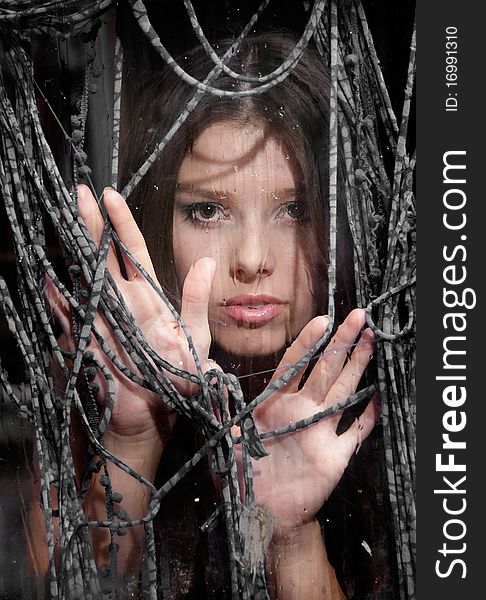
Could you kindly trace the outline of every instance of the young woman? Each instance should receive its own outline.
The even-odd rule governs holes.
[[[326,272],[329,260],[328,236],[329,80],[322,57],[309,49],[284,81],[261,94],[236,98],[205,95],[133,192],[128,203],[114,189],[105,189],[102,202],[117,234],[143,268],[170,294],[191,334],[205,371],[216,368],[236,375],[249,402],[320,340],[330,323],[327,313],[329,294],[335,294],[338,327],[326,351],[307,369],[302,370],[281,390],[272,394],[253,413],[258,432],[270,431],[311,416],[354,393],[373,355],[373,335],[365,328],[364,310],[351,310],[353,276],[343,199],[339,197],[337,288],[328,290]],[[344,598],[327,557],[316,515],[338,483],[353,453],[373,428],[378,415],[374,398],[344,432],[338,432],[340,412],[302,431],[263,442],[268,455],[253,462],[256,502],[265,506],[274,521],[273,536],[266,555],[267,582],[278,599]],[[157,396],[131,382],[106,360],[116,382],[116,403],[104,440],[105,447],[153,483],[162,460],[169,474],[177,470],[165,453],[168,446],[190,444],[176,432],[182,419]],[[131,97],[125,97],[122,174],[127,181],[156,146],[194,91],[168,71],[148,81]],[[121,262],[112,247],[107,266],[147,341],[158,354],[174,365],[195,373],[194,361],[181,327],[136,266],[126,258]],[[291,53],[294,42],[283,35],[248,37],[230,61],[231,68],[248,76],[270,73]],[[110,464],[111,486],[123,495],[123,506],[131,520],[146,514],[150,494],[145,486]],[[138,526],[119,539],[118,568],[127,575],[138,571],[144,532]],[[95,242],[100,243],[104,221],[97,202],[86,186],[78,187],[79,213]],[[104,491],[97,476],[84,503],[88,519],[106,519]],[[126,365],[137,370],[100,314],[95,325]],[[67,307],[48,285],[50,299],[68,340],[72,335]],[[207,57],[197,50],[186,61],[196,79],[203,80],[209,70]],[[104,529],[92,533],[100,564],[106,562],[109,537]],[[216,83],[220,89],[247,90],[248,83],[223,76]],[[195,391],[186,381],[169,375],[176,387],[187,397]],[[99,398],[103,399],[103,378],[98,376]],[[193,503],[193,498],[178,496],[178,502]],[[92,350],[102,358],[103,354],[93,343]]]

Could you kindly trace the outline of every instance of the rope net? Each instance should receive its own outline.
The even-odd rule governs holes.
[[[411,154],[408,129],[415,71],[415,34],[412,39],[402,113],[395,116],[360,0],[318,0],[307,9],[307,24],[291,55],[274,72],[253,78],[235,71],[226,64],[270,3],[265,0],[222,57],[205,36],[190,0],[183,1],[195,33],[215,66],[203,82],[195,79],[173,58],[158,36],[143,2],[0,1],[1,56],[0,95],[0,188],[16,272],[0,277],[0,306],[19,358],[16,376],[3,364],[0,373],[4,403],[32,432],[35,495],[42,506],[47,552],[45,595],[50,598],[171,597],[160,568],[154,525],[165,498],[199,464],[210,458],[221,479],[222,499],[205,524],[205,532],[224,524],[232,599],[268,598],[263,552],[252,539],[252,528],[261,516],[255,508],[251,459],[266,454],[261,440],[294,432],[367,399],[378,389],[382,407],[380,441],[386,478],[381,488],[390,508],[390,560],[395,563],[393,594],[376,591],[374,598],[414,599],[415,515],[414,492],[415,470],[415,202],[413,188],[415,156]],[[217,371],[204,373],[192,339],[167,293],[157,285],[124,245],[107,218],[99,247],[95,244],[77,211],[76,183],[85,180],[95,193],[106,185],[118,186],[120,114],[123,80],[124,45],[111,26],[123,11],[131,13],[154,50],[173,71],[193,87],[193,95],[178,118],[120,192],[128,199],[186,119],[206,95],[240,97],[262,94],[288,77],[312,39],[331,73],[331,109],[329,164],[329,271],[321,275],[328,280],[330,316],[335,319],[334,291],[336,284],[337,195],[342,186],[345,192],[347,217],[353,241],[356,305],[366,308],[367,321],[377,337],[376,377],[368,377],[368,385],[337,405],[288,427],[263,434],[256,430],[252,411],[324,350],[333,330],[333,322],[318,343],[255,398],[244,398],[238,377]],[[89,348],[94,338],[110,362],[134,383],[156,394],[169,408],[189,419],[204,440],[193,454],[163,485],[155,486],[106,449],[103,441],[116,401],[112,374]],[[190,373],[157,355],[144,337],[105,264],[111,242],[139,269],[184,329],[197,371]],[[34,57],[40,40],[51,39],[65,49],[72,38],[83,40],[76,58],[79,73],[75,97],[61,109],[52,106],[39,85]],[[85,147],[89,109],[103,90],[111,90],[108,125],[110,158],[94,186],[91,170],[100,157]],[[140,579],[123,590],[117,584],[117,540],[138,524],[145,528],[145,548]],[[146,488],[151,496],[146,516],[136,521],[128,521],[121,494],[111,486],[108,466],[112,462]],[[62,344],[44,292],[46,275],[70,305],[76,346],[68,351]],[[106,520],[88,520],[82,505],[94,473],[100,473],[106,496]],[[79,418],[87,443],[85,467],[79,483],[71,438],[74,414]],[[100,569],[95,563],[90,533],[96,527],[110,531],[109,563]],[[135,369],[128,368],[96,328],[95,314],[103,314],[117,342],[131,358]],[[46,139],[46,113],[56,120],[68,159],[61,163]],[[199,390],[191,397],[183,396],[168,374],[189,380]],[[218,78],[222,72],[245,85],[236,92],[218,88]],[[234,446],[242,444],[245,492],[241,495]],[[95,372],[105,377],[107,391],[100,410],[96,397],[99,391],[93,380]],[[343,152],[346,173],[339,173],[338,154]],[[233,439],[232,426],[241,425],[241,438]],[[53,238],[59,242],[57,255],[50,242]]]

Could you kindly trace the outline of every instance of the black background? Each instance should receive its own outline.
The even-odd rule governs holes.
[[[423,1],[418,8],[417,129],[418,163],[417,178],[417,249],[418,253],[417,322],[417,375],[418,397],[417,422],[417,508],[418,514],[417,557],[418,561],[417,584],[418,599],[435,598],[448,599],[484,597],[483,586],[484,494],[483,473],[485,405],[482,377],[484,366],[481,344],[484,333],[482,310],[484,290],[484,222],[483,218],[484,190],[484,101],[480,89],[482,56],[478,54],[479,42],[484,38],[485,4],[459,3],[448,0],[435,4]],[[468,275],[467,286],[475,289],[478,299],[476,308],[467,312],[468,325],[466,350],[468,398],[465,407],[467,414],[467,428],[460,435],[467,443],[467,450],[460,455],[467,463],[467,512],[462,516],[467,524],[467,552],[462,556],[467,562],[467,578],[460,579],[461,569],[455,568],[449,578],[440,579],[435,574],[435,562],[440,556],[437,551],[445,540],[441,529],[447,518],[442,509],[442,498],[434,495],[434,489],[442,489],[441,477],[435,473],[435,454],[441,450],[442,417],[445,407],[442,401],[443,384],[435,381],[435,376],[440,374],[443,350],[442,305],[442,248],[445,243],[452,247],[457,243],[458,235],[445,230],[442,224],[442,196],[446,188],[442,182],[442,155],[449,150],[467,150],[467,186],[461,186],[468,196],[466,231],[468,251],[467,264]],[[445,29],[448,25],[457,27],[459,47],[458,80],[459,112],[445,112],[444,104],[448,91],[445,85]],[[452,473],[451,481],[459,479]]]

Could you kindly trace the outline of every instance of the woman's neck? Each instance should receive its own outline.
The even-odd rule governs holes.
[[[233,355],[226,352],[218,347],[214,346],[211,352],[211,358],[216,361],[223,371],[236,375],[243,391],[245,402],[249,402],[257,396],[265,389],[273,375],[279,363],[285,349],[275,354],[268,356],[253,356],[253,357]]]

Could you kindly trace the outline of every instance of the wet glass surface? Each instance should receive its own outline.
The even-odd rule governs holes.
[[[319,515],[331,562],[335,565],[342,586],[350,599],[399,599],[393,532],[386,526],[391,513],[386,494],[382,431],[378,426],[370,439],[352,459],[350,467],[331,498]],[[18,416],[11,397],[4,390],[0,413],[0,600],[50,598],[43,576],[46,568],[46,550],[41,543],[42,517],[32,511],[33,500],[39,493],[33,428]],[[220,530],[209,534],[203,549],[196,545],[192,536],[217,505],[212,494],[197,475],[186,482],[177,497],[169,496],[158,526],[156,553],[160,571],[169,575],[167,580],[159,574],[159,586],[166,597],[217,598],[228,594],[228,568]],[[285,199],[285,206],[272,207],[284,189],[299,187],[285,180],[268,183],[265,169],[257,162],[241,166],[239,162],[246,149],[233,141],[237,156],[229,156],[226,150],[223,158],[230,161],[232,171],[218,197],[181,195],[181,223],[187,223],[188,216],[205,224],[198,229],[198,235],[212,240],[215,252],[228,243],[211,228],[214,222],[233,227],[234,214],[242,220],[235,234],[245,239],[255,231],[255,225],[241,224],[250,214],[239,211],[235,200],[232,206],[220,198],[238,189],[239,198],[256,192],[240,186],[240,169],[258,185],[262,178],[269,209],[258,216],[263,227],[274,227],[275,243],[283,241],[281,225],[302,217],[294,197]],[[54,36],[36,36],[33,51],[36,77],[47,100],[66,128],[70,128],[70,104],[79,92],[83,74],[78,41],[62,42]],[[369,0],[365,6],[394,106],[401,107],[414,2],[387,3]],[[108,90],[91,109],[86,151],[89,157],[94,185],[100,190],[110,179],[109,168],[104,157],[110,144],[110,127],[105,116],[110,94]],[[187,18],[183,16],[180,2],[149,4],[149,14],[172,53],[182,56],[194,42]],[[239,9],[234,2],[204,3],[194,3],[208,36],[215,39],[241,29],[255,9],[257,3],[245,3]],[[27,393],[21,388],[25,375],[21,353],[4,317],[0,316],[0,363],[17,396]],[[39,94],[39,109],[46,136],[65,182],[69,185],[73,182],[73,169],[69,148],[45,102]],[[16,257],[4,207],[0,201],[0,274],[6,281],[15,303],[20,307],[16,281]],[[220,310],[251,324],[250,330],[279,309],[262,297],[247,307],[245,315],[229,301],[222,284]],[[262,23],[262,30],[269,24],[299,33],[304,27],[306,16],[304,8],[292,9],[285,7],[273,8]],[[148,47],[138,55],[137,35],[129,36],[135,24],[125,15],[120,18],[120,34],[125,36],[127,60],[134,68],[143,53],[152,69],[160,66]],[[47,226],[49,256],[65,281],[69,280],[56,236]],[[289,316],[282,325],[285,344],[294,338],[304,323],[294,323]],[[297,287],[306,290],[312,277],[310,265],[303,262],[295,267],[302,275]],[[174,464],[182,464],[194,448],[173,448]],[[252,385],[257,386],[255,373],[244,373],[241,387],[251,396]],[[287,152],[280,156],[273,146],[265,146],[268,152],[263,162],[276,159],[285,165]],[[193,189],[198,166],[192,163],[188,168],[190,175],[181,182]],[[172,465],[163,463],[159,471],[160,485],[170,473]],[[234,334],[221,344],[228,353],[238,354],[231,346]],[[219,313],[212,315],[213,335],[217,335]],[[343,540],[351,540],[351,550],[343,551]],[[266,266],[270,265],[269,250],[264,248]],[[139,594],[127,586],[123,595]],[[291,243],[287,240],[278,252],[282,254]],[[180,439],[189,434],[181,424]],[[233,371],[238,372],[239,362],[233,359]],[[246,134],[257,136],[255,130],[247,127]],[[193,263],[198,253],[193,251],[188,260]],[[229,261],[237,262],[234,248]],[[213,180],[228,177],[212,174]],[[269,234],[261,235],[268,244]],[[171,559],[169,548],[176,548]],[[181,505],[181,497],[190,507]],[[187,249],[185,238],[180,244]],[[198,563],[196,571],[190,563]]]

